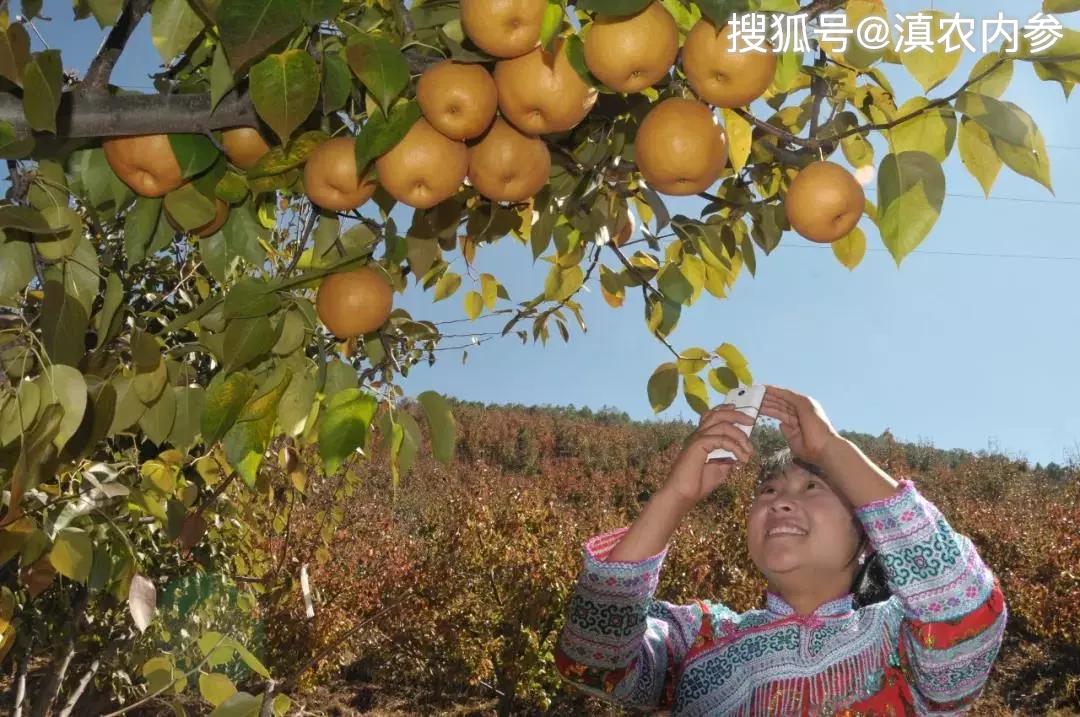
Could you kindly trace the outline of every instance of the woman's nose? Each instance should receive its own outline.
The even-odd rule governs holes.
[[[789,512],[793,510],[793,503],[788,497],[779,496],[773,500],[770,507],[773,511],[780,512]]]

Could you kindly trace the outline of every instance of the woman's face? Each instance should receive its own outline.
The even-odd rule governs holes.
[[[751,559],[771,582],[782,582],[793,573],[821,578],[835,578],[839,572],[848,572],[853,579],[856,566],[852,562],[860,537],[851,504],[832,489],[827,480],[813,474],[798,465],[791,465],[782,474],[761,482],[755,489],[755,497],[748,519],[748,542]]]

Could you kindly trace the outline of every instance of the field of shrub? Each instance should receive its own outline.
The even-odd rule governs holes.
[[[264,615],[266,663],[282,669],[313,658],[317,665],[302,678],[295,700],[326,714],[499,714],[610,715],[623,713],[565,685],[554,667],[552,651],[567,600],[581,563],[581,543],[590,535],[629,523],[663,479],[691,425],[684,422],[634,423],[618,412],[454,403],[459,439],[457,458],[449,467],[421,457],[392,500],[391,479],[380,449],[343,482],[305,485],[306,497],[290,510],[287,550],[312,555],[308,571],[314,614],[309,617],[298,585]],[[1034,466],[998,455],[948,451],[897,442],[887,432],[881,436],[846,434],[893,475],[909,474],[958,529],[971,537],[1002,581],[1011,614],[1006,642],[977,714],[1080,714],[1080,477],[1075,467]],[[697,508],[675,534],[657,594],[668,601],[715,596],[740,611],[761,605],[764,585],[747,556],[743,530],[752,465]],[[753,437],[759,454],[784,444],[777,432],[759,428]],[[347,497],[342,511],[327,523],[334,495]],[[320,531],[329,544],[315,551],[292,547],[318,544]],[[276,537],[271,552],[285,545]]]

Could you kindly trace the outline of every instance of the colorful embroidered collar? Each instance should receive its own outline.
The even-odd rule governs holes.
[[[814,610],[812,616],[829,617],[846,615],[854,611],[854,594],[849,592],[840,597],[824,603]],[[766,594],[766,610],[773,615],[783,618],[796,615],[795,609],[778,594],[768,590]]]

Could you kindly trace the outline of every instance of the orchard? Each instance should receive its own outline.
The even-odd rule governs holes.
[[[730,388],[754,379],[737,346],[675,347],[669,339],[683,312],[707,295],[723,301],[742,272],[753,273],[781,241],[829,244],[838,262],[855,271],[869,243],[880,241],[899,265],[932,231],[947,195],[942,163],[955,151],[987,194],[1004,167],[1051,189],[1048,148],[1031,116],[1006,97],[1013,72],[1032,72],[1069,94],[1080,80],[1080,31],[1058,26],[1054,43],[1030,31],[982,56],[966,78],[954,77],[962,52],[941,42],[910,52],[899,42],[915,20],[898,23],[882,0],[586,0],[573,4],[549,0],[74,0],[75,17],[100,26],[105,41],[87,68],[65,69],[63,44],[32,51],[35,28],[71,6],[39,0],[0,5],[0,147],[9,173],[0,218],[0,662],[14,679],[20,714],[75,713],[89,683],[104,684],[123,710],[192,693],[223,714],[284,714],[303,671],[271,675],[241,614],[306,590],[304,576],[270,546],[289,545],[288,506],[318,483],[345,502],[379,436],[387,447],[395,494],[429,435],[432,456],[446,463],[454,456],[457,428],[445,397],[430,390],[417,397],[426,425],[398,408],[400,378],[435,360],[444,336],[436,323],[393,306],[405,290],[459,298],[468,319],[503,313],[502,335],[536,343],[587,328],[578,294],[595,278],[612,311],[640,291],[645,328],[672,356],[641,383],[658,414],[681,395],[699,413]],[[808,49],[737,50],[734,13],[752,12],[770,19],[799,15],[813,27],[830,14],[851,30],[871,16],[895,24],[886,46],[816,39]],[[451,267],[498,240],[521,243],[523,261],[545,260],[535,297],[512,297],[494,274],[464,277]],[[161,60],[151,94],[119,89],[109,81],[131,35],[148,27]],[[192,606],[165,599],[168,589],[205,578],[212,567],[228,588]],[[671,198],[694,198],[702,206],[698,218],[669,212]],[[923,94],[898,97],[891,80],[908,73]],[[322,544],[341,526],[340,505],[326,511]],[[1046,0],[1046,13],[1080,12],[1077,0]],[[926,10],[938,41],[948,14]],[[24,689],[31,665],[40,672],[39,689]],[[865,195],[865,176],[876,176],[876,203]]]

